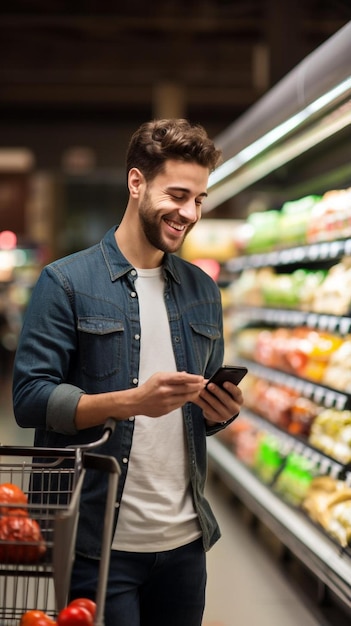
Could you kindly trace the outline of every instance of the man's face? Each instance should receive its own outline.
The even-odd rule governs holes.
[[[142,229],[149,243],[155,248],[164,252],[176,252],[182,244],[186,236],[200,218],[202,202],[207,195],[206,191],[209,173],[208,169],[197,164],[173,160],[168,160],[165,165],[165,169],[146,185],[145,191],[139,203],[139,217]]]

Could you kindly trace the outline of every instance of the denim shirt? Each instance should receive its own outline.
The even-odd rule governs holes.
[[[35,428],[35,446],[55,448],[87,443],[99,439],[103,426],[77,431],[74,424],[76,406],[82,393],[95,394],[138,387],[138,380],[141,330],[140,325],[138,299],[134,284],[138,272],[119,251],[112,227],[99,244],[56,261],[44,268],[34,289],[27,311],[15,360],[13,387],[14,411],[19,426]],[[223,363],[222,309],[218,287],[202,270],[175,255],[165,254],[163,268],[165,283],[164,298],[169,320],[173,348],[178,371],[200,374],[207,378]],[[207,468],[206,435],[215,433],[224,426],[208,427],[199,406],[188,402],[182,409],[187,438],[190,479],[194,502],[203,534],[203,546],[207,551],[220,536],[219,528],[204,493]],[[99,557],[101,530],[103,526],[106,480],[88,469],[81,498],[80,528],[77,541],[77,550],[91,557]],[[118,422],[113,435],[97,452],[115,456],[121,468],[115,511],[115,524],[126,478],[135,422],[132,417]]]

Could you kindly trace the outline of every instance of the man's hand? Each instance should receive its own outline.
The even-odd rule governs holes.
[[[181,407],[187,402],[192,402],[197,403],[200,391],[202,390],[205,382],[203,376],[180,372],[171,373],[163,372],[158,372],[153,375],[144,383],[134,390],[135,415],[139,414],[146,415],[150,417],[159,417]]]
[[[105,423],[107,417],[112,417],[118,420],[124,420],[136,415],[144,415],[157,418],[183,406],[187,402],[197,402],[200,392],[203,388],[205,380],[202,375],[195,375],[184,372],[169,373],[165,372],[158,372],[151,376],[146,382],[135,388],[118,391],[96,394],[82,394],[76,409],[75,423],[77,430],[83,429]]]
[[[243,403],[243,396],[239,387],[229,382],[225,382],[222,388],[212,383],[210,383],[207,389],[205,388],[200,392],[199,397],[196,403],[202,409],[205,419],[208,421],[209,425],[213,425],[225,422],[229,420],[234,416],[238,414]]]

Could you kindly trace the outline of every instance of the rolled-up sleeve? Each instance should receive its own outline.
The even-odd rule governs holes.
[[[75,426],[75,418],[76,408],[80,398],[84,391],[73,385],[62,383],[56,387],[49,397],[46,416],[46,425],[48,430],[52,430],[59,433],[73,435],[78,432]]]

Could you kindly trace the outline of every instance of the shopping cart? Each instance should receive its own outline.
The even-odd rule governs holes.
[[[83,446],[57,449],[26,447],[0,446],[0,484],[9,483],[20,488],[28,498],[28,504],[16,505],[0,506],[0,527],[9,533],[5,541],[0,538],[0,626],[18,626],[21,616],[28,610],[42,610],[55,620],[59,611],[67,605],[78,523],[80,495],[86,471],[91,469],[108,474],[104,521],[101,539],[101,551],[94,626],[102,626],[112,537],[116,494],[120,469],[115,458],[94,453],[94,449],[107,441],[115,428],[115,421],[111,419],[106,422],[102,437],[98,440]],[[15,534],[17,524],[34,527],[35,533],[24,541]]]

